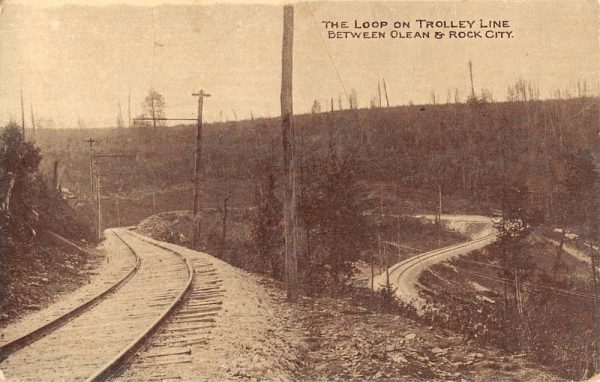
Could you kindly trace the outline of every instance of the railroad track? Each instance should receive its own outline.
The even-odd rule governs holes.
[[[498,236],[494,234],[469,241],[423,253],[419,255],[410,258],[395,265],[389,269],[390,277],[393,277],[399,280],[408,272],[413,268],[420,266],[425,267],[427,260],[429,260],[446,255],[450,252],[483,243],[492,242]]]
[[[225,291],[219,274],[212,264],[207,255],[185,249],[185,253],[195,270],[195,274],[191,290],[187,298],[174,313],[147,342],[145,346],[116,374],[116,380],[167,381],[188,380],[198,378],[194,374],[192,367],[187,367],[193,362],[194,350],[195,346],[204,346],[211,338],[211,334],[222,306],[222,298]],[[132,234],[141,239],[169,251],[176,247],[140,235]]]
[[[0,363],[0,369],[8,379],[44,381],[55,380],[105,380],[124,366],[174,312],[191,289],[194,278],[194,265],[187,257],[124,230],[110,230],[107,235],[114,235],[131,253],[136,255],[139,259],[134,271],[129,274],[114,288],[97,297],[93,302],[87,302],[64,316],[27,335],[16,344],[0,348],[4,357]]]
[[[463,252],[466,250],[475,250],[491,243],[496,239],[497,235],[493,234],[469,241],[430,251],[411,257],[396,264],[388,269],[390,283],[396,290],[396,294],[401,298],[407,301],[411,301],[418,309],[425,302],[420,295],[416,285],[418,276],[421,272],[437,262],[445,260],[453,256],[456,251]],[[379,288],[386,286],[386,274],[384,273],[375,278],[375,285]]]

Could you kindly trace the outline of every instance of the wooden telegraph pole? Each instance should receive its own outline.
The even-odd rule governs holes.
[[[472,63],[470,60],[468,63],[470,79],[471,89],[471,97],[472,101],[475,101],[475,93],[474,89],[473,76]]]
[[[21,128],[22,126],[22,131],[23,139],[25,136],[25,117],[24,106],[23,95],[23,91],[21,87],[21,95],[20,93],[21,99],[21,107],[22,121]]]
[[[202,121],[203,101],[204,97],[210,97],[210,94],[205,93],[202,89],[197,93],[191,94],[198,97],[198,112],[197,125],[196,144],[195,161],[194,184],[194,193],[193,206],[194,218],[197,222],[194,237],[194,245],[197,245],[199,241],[201,232],[200,192],[201,162],[201,152],[202,130]]]
[[[93,138],[87,138],[89,139],[83,141],[89,144],[89,160],[90,182],[90,195],[94,196],[94,192],[93,163],[93,144],[98,142],[99,141]]]
[[[34,115],[33,106],[34,105],[30,104],[31,121],[32,127],[32,137],[31,141],[35,143],[35,119]]]
[[[385,79],[383,78],[382,80],[384,93],[386,101],[386,104],[388,108],[390,107],[388,95],[387,90]]]
[[[292,94],[293,44],[294,11],[293,5],[284,5],[283,11],[282,69],[281,102],[282,132],[282,142],[283,146],[285,187],[284,206],[285,234],[285,277],[288,301],[296,301],[298,297],[297,256],[296,200],[296,179],[294,155],[293,99]]]
[[[101,198],[100,187],[101,177],[99,173],[98,172],[97,181],[97,185],[96,189],[97,193],[96,197],[97,199],[97,239],[100,241],[102,238],[102,219],[101,202]]]

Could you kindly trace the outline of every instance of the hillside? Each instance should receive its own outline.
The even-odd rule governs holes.
[[[598,97],[577,99],[517,102],[409,106],[339,111],[295,116],[297,147],[300,162],[327,152],[332,144],[340,156],[350,156],[356,160],[358,177],[368,185],[384,184],[389,191],[411,201],[417,194],[419,199],[434,201],[440,185],[444,196],[456,201],[446,205],[448,212],[468,208],[476,212],[484,212],[493,205],[495,188],[502,183],[525,183],[532,195],[532,204],[544,212],[546,218],[551,219],[556,211],[554,192],[559,184],[568,154],[588,149],[596,159],[600,157],[597,122],[600,117]],[[59,160],[61,185],[76,194],[75,205],[90,213],[85,201],[89,193],[89,147],[83,140],[92,136],[101,141],[94,146],[95,155],[133,154],[136,158],[96,158],[96,167],[102,174],[103,203],[106,207],[105,220],[109,226],[116,224],[115,198],[124,198],[121,207],[132,210],[122,216],[135,216],[135,220],[151,215],[155,204],[158,211],[191,209],[190,191],[194,162],[195,126],[160,127],[155,132],[150,129],[78,129],[40,130],[35,140],[45,153],[43,168],[49,171],[54,160]],[[239,207],[252,205],[260,167],[272,156],[278,164],[281,157],[279,120],[275,118],[205,124],[203,141],[204,207],[219,207],[223,200],[215,195],[232,190],[230,205]]]

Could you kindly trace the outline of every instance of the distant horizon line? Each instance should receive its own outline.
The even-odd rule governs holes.
[[[483,101],[480,99],[476,102],[467,101],[463,102],[435,103],[419,103],[398,105],[367,107],[359,107],[355,109],[347,108],[333,110],[334,113],[344,112],[376,110],[377,109],[388,109],[408,107],[439,107],[460,105],[465,106],[513,103],[548,102],[557,101],[567,101],[600,98],[600,93],[587,96],[574,96],[566,98],[543,98],[523,100],[501,100]],[[63,127],[51,127],[37,126],[36,122],[36,130],[81,130],[104,129],[135,129],[135,126],[107,126]],[[213,121],[203,120],[203,124],[208,125],[214,125],[244,122],[250,122],[260,120],[276,120],[282,117],[278,115],[276,116],[257,116],[253,119],[249,118],[233,120],[219,121]],[[192,120],[190,123],[182,123],[169,125],[156,126],[162,128],[184,127],[196,125]],[[294,113],[293,116],[303,116],[329,114],[332,110],[328,110],[315,113],[310,112],[300,113]],[[3,128],[12,123],[22,126],[17,119],[11,117],[8,122],[4,123],[0,128]],[[25,131],[32,131],[34,130],[26,125]],[[35,122],[45,120],[42,117]]]

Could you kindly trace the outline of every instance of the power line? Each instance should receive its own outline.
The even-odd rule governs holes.
[[[347,99],[349,99],[349,95],[342,79],[335,62],[324,40],[322,35],[319,31],[317,23],[313,13],[308,3],[304,3],[310,14],[316,31],[320,38],[322,42],[326,52],[332,64],[334,70],[342,88]]]

